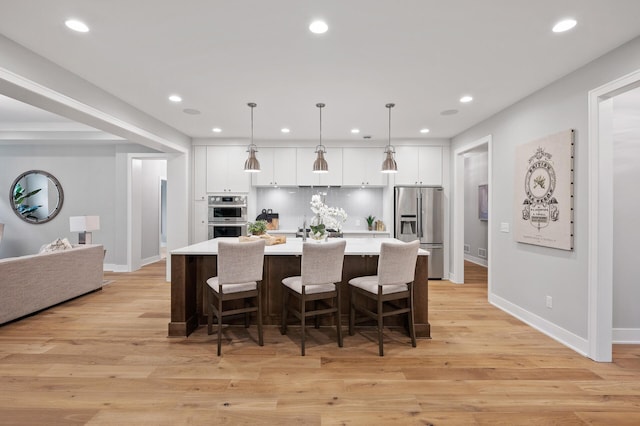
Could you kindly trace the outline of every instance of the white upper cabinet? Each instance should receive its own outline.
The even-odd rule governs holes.
[[[343,165],[342,148],[329,147],[325,154],[325,158],[328,164],[328,173],[313,173],[313,164],[317,156],[315,148],[296,148],[297,185],[302,186],[340,186],[343,184],[342,179]]]
[[[398,171],[395,175],[395,185],[423,185],[438,186],[442,185],[442,165],[443,157],[442,146],[398,146],[396,149],[396,160],[398,167]]]
[[[260,163],[261,172],[257,173],[253,173],[253,184],[256,186],[297,186],[296,175],[296,148],[258,148],[256,156]]]
[[[207,157],[206,146],[193,146],[193,156],[194,178],[193,184],[194,192],[194,200],[199,201],[206,200],[206,187],[207,179],[206,181],[207,169]]]
[[[382,163],[385,157],[384,148],[343,148],[343,186],[385,186],[388,180],[387,175],[381,172]]]
[[[207,165],[206,188],[208,193],[230,192],[237,193],[248,192],[250,188],[251,179],[250,174],[244,171],[244,163],[247,157],[246,147],[238,146],[206,146],[207,160]]]

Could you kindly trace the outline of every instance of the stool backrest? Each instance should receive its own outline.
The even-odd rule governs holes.
[[[339,240],[334,242],[318,243],[313,242],[303,243],[303,249],[301,271],[301,276],[302,284],[306,285],[336,283],[342,281],[342,273],[345,247],[346,245],[346,240]]]
[[[378,280],[381,285],[400,284],[410,283],[414,280],[418,249],[420,244],[418,240],[407,243],[382,243],[378,263]]]
[[[261,281],[263,274],[264,254],[265,240],[261,240],[248,242],[236,242],[222,241],[218,242],[217,268],[217,275],[220,284],[231,284]]]

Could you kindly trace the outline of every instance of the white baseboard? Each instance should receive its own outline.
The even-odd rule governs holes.
[[[489,302],[500,309],[519,319],[539,331],[584,356],[588,355],[588,340],[576,335],[561,327],[535,314],[525,310],[518,306],[494,294],[489,294]]]
[[[466,260],[475,264],[477,264],[481,266],[488,267],[488,264],[487,259],[484,259],[479,257],[473,256],[469,254],[465,254],[464,256],[464,260]]]
[[[104,264],[103,267],[103,271],[116,272],[128,272],[128,268],[127,265],[109,264]]]
[[[145,259],[143,259],[141,261],[141,266],[143,266],[154,263],[162,259],[160,255],[156,255]]]
[[[613,328],[612,343],[617,344],[640,344],[640,329],[636,328]]]

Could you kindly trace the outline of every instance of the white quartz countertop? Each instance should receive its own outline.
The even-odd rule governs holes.
[[[392,238],[342,238],[347,242],[345,250],[345,255],[378,255],[380,252],[381,242],[394,242],[399,243],[399,240]],[[172,255],[215,255],[218,251],[218,241],[223,240],[238,241],[238,238],[217,238],[170,251]],[[265,255],[302,255],[302,238],[289,238],[285,244],[279,244],[265,247]],[[423,249],[419,249],[419,255],[430,255],[429,251]],[[307,242],[311,244],[322,244],[308,239]]]

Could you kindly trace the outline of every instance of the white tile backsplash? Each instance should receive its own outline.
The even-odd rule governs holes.
[[[280,229],[296,229],[302,226],[305,215],[308,224],[314,214],[310,209],[310,202],[312,195],[319,193],[326,194],[325,201],[328,206],[342,208],[347,212],[348,218],[342,229],[349,230],[366,230],[367,226],[365,216],[372,215],[386,223],[388,227],[388,222],[382,217],[383,205],[383,188],[348,188],[290,187],[288,188],[256,188],[257,204],[257,212],[260,213],[262,209],[270,209],[279,214]],[[355,225],[358,220],[360,225]],[[248,218],[252,221],[256,218]]]

